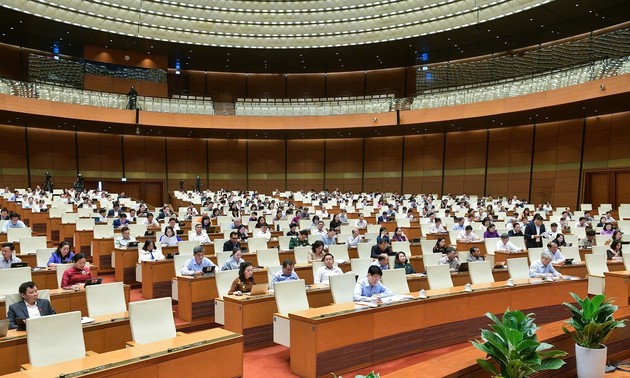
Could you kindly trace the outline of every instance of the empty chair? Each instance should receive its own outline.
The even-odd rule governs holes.
[[[269,284],[270,288],[273,288],[273,283],[272,285],[273,280],[273,276],[277,273],[282,269],[282,266],[278,265],[279,266],[272,266],[266,267],[267,271],[267,276],[268,280],[267,281]]]
[[[20,253],[27,254],[32,254],[36,253],[36,250],[39,249],[47,248],[46,236],[36,236],[34,237],[30,237],[20,238],[19,242],[20,246]]]
[[[530,265],[528,262],[528,258],[523,257],[521,258],[516,258],[508,259],[507,262],[508,272],[511,279],[516,280],[529,280],[529,271]]]
[[[114,282],[114,283],[85,286],[88,316],[93,317],[122,313],[127,311],[127,307],[125,302],[124,287],[123,282]]]
[[[271,249],[259,249],[256,253],[258,260],[258,265],[266,267],[271,266],[275,266],[280,265],[279,252],[277,249],[273,248]]]
[[[176,332],[171,301],[170,297],[161,298],[134,302],[129,303],[129,319],[133,342],[140,344],[144,344],[172,338],[176,336]]]
[[[600,246],[604,246],[607,241],[611,240],[611,236],[609,235],[604,235],[596,234],[595,237],[595,241],[596,245]]]
[[[180,241],[178,244],[178,250],[180,255],[191,255],[193,254],[193,250],[195,247],[200,245],[200,241]]]
[[[133,237],[140,237],[144,236],[144,235],[147,230],[147,225],[145,224],[130,224],[126,227],[128,227],[130,231],[130,235]]]
[[[112,226],[111,225],[103,224],[98,224],[94,225],[93,230],[94,239],[102,239],[113,238],[114,236],[114,231]]]
[[[608,255],[600,253],[586,254],[585,259],[588,275],[587,274],[588,284],[588,294],[597,295],[605,293],[605,282],[604,273],[609,271],[606,261]]]
[[[360,278],[362,278],[366,276],[370,265],[372,264],[373,260],[374,259],[368,258],[355,258],[357,259],[352,259],[350,260],[351,264],[351,269],[354,274]]]
[[[248,252],[255,252],[262,249],[267,249],[267,240],[264,238],[249,238],[247,242],[248,244]]]
[[[483,284],[490,283],[494,282],[494,278],[492,274],[492,264],[488,261],[484,261],[482,262],[477,262],[469,263],[468,267],[472,285],[473,284]]]
[[[315,235],[308,235],[308,240],[309,244],[313,244],[315,241],[322,240],[322,236],[318,234],[313,234]]]
[[[32,236],[32,233],[31,228],[26,227],[28,228],[9,228],[7,231],[7,241],[10,242],[17,242],[22,238],[28,238]]]
[[[442,255],[438,253],[432,253],[430,254],[423,254],[422,259],[423,257],[423,263],[425,267],[439,265],[439,261],[442,257]]]
[[[449,268],[449,265],[428,265],[430,266],[425,266],[426,270],[427,278],[428,283],[431,290],[449,288],[453,287],[453,284]]]
[[[14,293],[10,294],[6,294],[5,299],[5,308],[7,315],[11,305],[18,302],[22,301],[23,299],[20,293]],[[38,289],[38,299],[45,299],[50,300],[50,290],[46,289]]]
[[[611,247],[604,245],[596,245],[592,247],[592,254],[606,254],[607,250]]]
[[[626,255],[623,255],[623,260],[624,266],[626,271],[630,271],[630,255],[629,257],[627,253]]]
[[[365,258],[371,258],[371,249],[373,245],[372,243],[358,243],[357,245],[357,249],[358,257],[362,259]]]
[[[35,253],[36,255],[36,266],[39,267],[46,267],[49,259],[52,254],[52,253],[56,251],[56,248],[43,248],[39,249],[36,249]]]
[[[88,231],[93,230],[94,226],[95,226],[94,221],[92,218],[80,218],[76,220],[76,224],[75,229],[78,231]],[[77,210],[84,210],[81,208]],[[90,209],[85,209],[88,210],[92,210]]]
[[[222,325],[225,323],[224,308],[223,296],[227,295],[232,283],[238,276],[239,270],[227,270],[225,271],[217,271],[215,274],[215,279],[217,290],[218,295],[218,299],[214,301],[215,309],[215,322]]]
[[[471,255],[469,251],[462,251],[458,252],[458,260],[461,262],[466,262],[467,260]]]
[[[340,245],[330,245],[328,248],[328,253],[332,254],[334,256],[335,262],[345,262],[350,260],[347,245],[343,244],[338,244]]]
[[[392,290],[393,294],[398,295],[402,295],[407,294],[410,292],[405,271],[405,269],[389,269],[382,271],[383,274],[382,279],[382,283],[390,289]]]
[[[85,357],[86,353],[81,320],[81,313],[78,311],[70,312],[36,318],[30,318],[26,320],[27,334],[27,344],[30,364],[34,367],[40,367]]]
[[[215,239],[213,240],[214,246],[214,250],[215,254],[219,252],[223,252],[223,247],[224,243],[229,239],[220,238],[222,239]]]
[[[308,300],[306,295],[305,280],[296,280],[280,282],[275,285],[274,294],[278,313],[274,314],[273,324],[274,334],[274,342],[278,344],[290,347],[290,322],[288,316],[289,312],[303,311],[309,308]]]
[[[28,266],[23,268],[0,269],[0,298],[6,294],[11,293],[15,293],[18,289],[21,284],[25,282],[32,281],[31,269]]]
[[[174,255],[174,263],[175,277],[180,275],[181,275],[181,270],[185,263],[192,256],[184,255]],[[178,300],[178,287],[177,280],[178,279],[174,278],[171,282],[172,297],[174,300]]]
[[[281,236],[277,239],[279,239],[279,246],[280,250],[284,251],[289,250],[289,245],[290,241],[292,238],[292,236]]]
[[[330,287],[334,303],[337,304],[348,303],[353,302],[353,297],[354,289],[356,282],[356,278],[355,274],[349,272],[341,275],[334,275],[329,277]],[[367,273],[367,267],[366,270]]]
[[[311,247],[310,246],[307,246],[303,247],[295,247],[294,250],[295,264],[308,264],[308,260],[309,252],[311,251]]]

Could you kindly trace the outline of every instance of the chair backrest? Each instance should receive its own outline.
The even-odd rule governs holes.
[[[192,241],[188,240],[190,241],[180,241],[178,244],[178,251],[180,255],[191,255],[193,254],[193,250],[195,247],[200,245],[200,241]]]
[[[582,260],[581,259],[578,246],[572,246],[570,247],[563,247],[561,248],[561,252],[565,259],[571,258],[575,259],[572,261],[576,262],[580,262]]]
[[[370,265],[372,264],[373,260],[374,259],[368,258],[356,258],[350,260],[351,264],[351,268],[352,272],[360,278],[362,278],[366,276]]]
[[[507,262],[508,272],[510,276],[513,280],[522,280],[529,279],[529,269],[530,265],[528,262],[528,258],[523,257],[521,258],[516,258],[508,259]],[[539,256],[538,260],[540,258],[540,254]]]
[[[65,264],[57,264],[55,268],[56,270],[56,276],[57,280],[58,288],[61,288],[61,283],[63,276],[64,272],[69,268],[73,266],[73,263],[69,263]]]
[[[21,284],[25,282],[32,281],[31,268],[29,267],[22,268],[0,269],[0,296],[10,293],[15,293],[18,289]]]
[[[308,257],[310,250],[311,252],[311,248],[310,246],[306,246],[304,247],[295,247],[294,250],[295,264],[307,264],[308,262]]]
[[[575,234],[566,234],[568,235],[564,235],[565,241],[566,243],[570,243],[574,246],[577,246],[578,244],[578,236]]]
[[[611,247],[604,245],[595,245],[597,246],[593,246],[591,252],[593,254],[606,254],[607,250]]]
[[[6,294],[5,299],[5,308],[7,315],[11,305],[18,302],[22,300],[21,294],[19,293],[13,293],[9,294]],[[50,300],[50,290],[48,289],[38,289],[38,299],[45,299]]]
[[[264,238],[249,238],[247,242],[248,244],[248,252],[255,252],[262,249],[267,249],[267,240]]]
[[[458,260],[461,262],[466,262],[467,260],[471,255],[469,251],[462,251],[458,252]]]
[[[352,273],[347,273],[340,275],[333,275],[329,277],[330,287],[334,303],[337,304],[348,303],[353,302],[353,298],[354,288],[356,284],[356,276]]]
[[[305,281],[302,279],[298,280],[294,280],[281,282],[276,283],[274,289],[274,294],[277,307],[279,313],[285,316],[292,312],[307,310],[309,305],[306,293]]]
[[[224,243],[229,239],[223,238],[218,238],[213,240],[214,246],[214,250],[215,254],[219,252],[223,252],[223,247]]]
[[[321,241],[322,239],[322,235],[318,234],[309,234],[308,236],[308,240],[309,244],[313,244],[315,242],[319,240]]]
[[[421,245],[422,255],[430,254],[433,253],[433,248],[436,244],[436,240],[423,239],[420,241]]]
[[[31,228],[27,227],[25,228],[9,228],[7,231],[7,241],[10,242],[17,242],[22,238],[27,238],[32,236],[32,232]]]
[[[114,236],[114,231],[112,226],[111,225],[103,224],[95,224],[93,228],[93,231],[94,239],[102,239],[113,238]]]
[[[604,273],[609,271],[608,267],[606,263],[607,255],[598,253],[599,254],[585,254],[585,260],[588,274],[593,275],[604,275]]]
[[[271,289],[273,278],[273,276],[282,269],[282,266],[278,265],[276,266],[270,266],[266,267],[267,271],[267,281],[269,284],[269,285]]]
[[[313,277],[316,277],[317,271],[326,264],[323,263],[325,262],[319,261],[313,261],[311,267],[312,267],[312,271]]]
[[[192,257],[188,255],[175,255],[174,258],[174,262],[175,276],[177,276],[181,275],[181,271],[186,261]]]
[[[605,245],[606,242],[612,239],[610,235],[604,235],[596,234],[595,237],[595,241],[596,245],[601,246]]]
[[[529,263],[531,264],[535,261],[539,260],[541,256],[541,254],[544,250],[546,248],[538,247],[532,247],[534,248],[530,248],[526,251],[528,252]]]
[[[511,242],[517,247],[518,247],[521,249],[526,249],[524,237],[516,236],[512,237],[510,237],[509,240]]]
[[[217,261],[217,265],[220,269],[222,267],[231,256],[232,254],[232,252],[219,252],[217,253],[216,254]]]
[[[239,270],[227,270],[225,271],[219,271],[215,272],[215,278],[218,296],[220,298],[228,294],[230,288],[232,283],[238,276]]]
[[[289,245],[290,241],[292,238],[292,236],[281,236],[278,238],[279,242],[279,246],[280,250],[289,250]]]
[[[127,307],[125,302],[124,287],[123,282],[114,282],[114,283],[85,286],[88,316],[95,317],[105,315],[121,313],[127,311]]]
[[[630,271],[630,256],[627,255],[629,254],[624,254],[626,255],[622,255],[624,266],[626,271]]]
[[[76,220],[76,224],[75,229],[78,231],[88,231],[93,230],[93,229],[95,225],[94,219],[90,218],[80,218]],[[81,210],[83,209],[78,209]]]
[[[492,272],[492,264],[488,261],[481,262],[474,262],[468,264],[469,272],[472,284],[481,284],[490,283],[494,282],[494,278]]]
[[[176,336],[176,332],[171,301],[171,297],[165,297],[156,299],[146,300],[129,303],[129,319],[132,336],[133,341],[139,344],[144,344],[172,338]]]
[[[423,263],[425,267],[439,265],[439,261],[442,257],[442,255],[438,253],[432,253],[430,254],[423,254],[422,259],[423,257]]]
[[[402,295],[407,294],[410,292],[405,271],[405,269],[388,269],[383,271],[382,282],[385,286],[392,290],[393,293],[397,295]]]
[[[398,253],[396,252],[401,252],[401,251],[405,253],[407,257],[411,257],[411,252],[410,245],[408,241],[399,242],[393,241],[391,244],[392,251]]]
[[[20,253],[31,254],[36,253],[36,249],[47,248],[47,240],[45,236],[36,236],[34,237],[20,238],[19,242],[20,246]]]
[[[357,249],[358,257],[362,259],[365,258],[370,258],[371,256],[371,249],[374,244],[372,243],[358,243],[357,245]]]
[[[261,249],[257,250],[256,254],[258,259],[258,266],[264,266],[264,267],[280,265],[279,252],[276,248],[272,248],[270,249]]]
[[[347,245],[343,244],[340,244],[336,245],[330,245],[328,248],[328,252],[332,254],[333,255],[336,262],[345,262],[350,260],[348,249]]]
[[[91,218],[94,213],[94,209],[90,208],[84,208],[78,208],[77,210],[77,214],[82,218]],[[92,222],[92,226],[94,224],[93,220]],[[78,221],[77,224],[78,226]]]
[[[130,235],[133,237],[140,237],[144,236],[144,235],[147,230],[147,225],[145,224],[129,224],[128,227],[130,230]]]
[[[427,279],[430,289],[438,289],[449,288],[453,287],[453,284],[450,272],[449,265],[430,265],[425,267],[426,269]]]
[[[85,357],[86,352],[81,321],[81,311],[70,312],[36,318],[30,318],[26,320],[27,334],[27,344],[30,364],[35,367],[39,367],[81,358]]]
[[[399,227],[403,227],[407,228],[411,226],[409,218],[401,218],[397,219],[397,226]]]

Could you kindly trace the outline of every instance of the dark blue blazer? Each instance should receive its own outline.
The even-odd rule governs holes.
[[[23,300],[18,302],[11,305],[7,314],[7,318],[9,319],[9,329],[14,329],[19,328],[15,321],[15,319],[20,318],[29,318],[28,310],[24,301]],[[40,313],[43,316],[55,314],[55,312],[50,303],[47,299],[37,299],[36,303]]]

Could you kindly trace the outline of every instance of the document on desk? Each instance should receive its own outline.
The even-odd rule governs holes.
[[[83,324],[95,322],[95,319],[88,317],[82,317],[81,319],[81,323]]]
[[[394,295],[389,297],[385,297],[381,299],[384,304],[399,302],[409,300],[413,300],[413,296],[409,295]]]

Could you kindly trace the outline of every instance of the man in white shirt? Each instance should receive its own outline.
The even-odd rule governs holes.
[[[550,253],[551,255],[552,260],[552,264],[555,266],[563,266],[565,263],[565,258],[560,251],[556,242],[551,242],[547,243],[547,247],[546,251]]]
[[[495,250],[498,251],[504,252],[513,253],[523,252],[524,250],[520,248],[515,245],[509,240],[509,236],[507,233],[503,233],[501,236],[499,241],[497,241]]]
[[[460,232],[457,237],[457,241],[466,242],[476,242],[481,240],[477,235],[472,232],[473,228],[469,225],[467,226],[466,226],[465,230]]]
[[[7,233],[9,228],[24,228],[26,227],[24,223],[20,220],[19,219],[19,215],[16,213],[11,213],[9,221],[5,222],[0,232],[3,233]]]
[[[577,222],[576,222],[574,227],[579,228],[584,228],[588,226],[587,221],[586,223],[586,218],[582,216],[582,218],[581,216]]]
[[[317,224],[317,228],[313,230],[312,228],[311,233],[313,235],[319,235],[323,237],[326,236],[327,232],[324,228],[324,223],[323,221],[319,221]]]
[[[271,234],[269,230],[268,231],[268,226],[267,224],[263,224],[262,226],[261,224],[261,229],[256,233],[256,237],[260,238],[264,238],[268,241],[272,240],[271,239]]]
[[[324,265],[318,269],[314,278],[314,284],[324,284],[329,285],[329,277],[333,275],[339,275],[344,274],[342,270],[338,267],[334,267],[334,257],[329,253],[325,254],[323,259]]]
[[[534,278],[538,277],[542,278],[551,277],[562,277],[562,274],[556,271],[552,264],[551,265],[552,258],[551,254],[547,251],[542,251],[540,260],[534,261],[531,265],[529,274],[530,278]]]
[[[356,247],[361,240],[362,239],[362,235],[360,235],[359,231],[356,227],[352,230],[352,234],[348,237],[347,243],[348,247]]]
[[[324,244],[324,249],[326,249],[327,250],[330,245],[336,245],[337,243],[337,239],[335,230],[331,229],[329,229],[326,235],[322,236],[322,240]]]
[[[194,241],[198,241],[202,244],[211,244],[211,242],[208,236],[204,231],[202,227],[201,223],[199,223],[195,225],[195,232],[196,233],[189,235],[189,240]]]
[[[158,222],[155,219],[153,213],[148,213],[146,219],[142,223],[147,225],[147,228],[158,228],[160,227]]]

